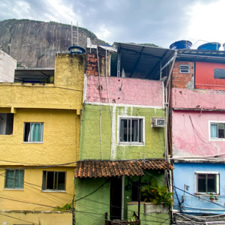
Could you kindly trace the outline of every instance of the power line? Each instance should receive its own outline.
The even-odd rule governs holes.
[[[11,216],[4,214],[0,212],[1,215],[11,218],[21,221],[28,223],[31,223],[31,225],[39,225],[39,224],[25,220],[21,219]]]

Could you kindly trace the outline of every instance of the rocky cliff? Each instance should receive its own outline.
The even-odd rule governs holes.
[[[44,22],[27,20],[23,20],[9,19],[11,20],[0,21],[0,49],[1,49],[11,56],[16,59],[19,65],[32,68],[38,67],[41,68],[45,67],[48,68],[54,68],[54,57],[56,53],[63,52],[68,52],[68,47],[72,46],[71,45],[71,26],[54,22]],[[79,46],[85,47],[87,38],[88,36],[93,44],[102,43],[104,41],[97,39],[96,35],[84,28],[79,28]],[[76,27],[73,27],[74,33],[76,35]]]

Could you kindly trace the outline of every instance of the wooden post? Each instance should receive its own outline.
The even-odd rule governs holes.
[[[138,203],[138,220],[140,220],[140,208],[141,194],[141,176],[139,176],[139,186],[138,184],[139,188],[139,192]]]

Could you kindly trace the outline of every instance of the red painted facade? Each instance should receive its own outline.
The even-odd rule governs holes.
[[[225,65],[224,64],[212,63],[200,62],[196,62],[195,67],[196,67],[195,72],[195,88],[202,89],[208,89],[225,90],[225,79],[215,79],[214,76],[214,69],[225,69]]]

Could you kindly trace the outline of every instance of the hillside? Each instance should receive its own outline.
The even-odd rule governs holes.
[[[46,22],[27,20],[21,20],[11,19],[9,20],[5,20],[0,22],[0,48],[18,61],[18,65],[34,68],[34,67],[45,68],[43,67],[50,68],[54,67],[54,57],[56,53],[63,52],[67,52],[69,47],[71,46],[71,26],[54,22]],[[85,48],[86,44],[87,37],[90,37],[93,44],[104,43],[104,41],[98,39],[95,34],[84,28],[79,28],[79,45]],[[74,27],[74,31],[77,29]]]

